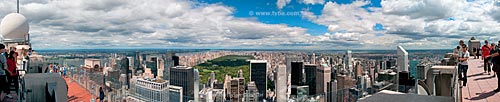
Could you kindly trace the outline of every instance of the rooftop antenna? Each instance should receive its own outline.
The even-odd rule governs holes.
[[[19,13],[19,0],[17,0],[17,13]]]

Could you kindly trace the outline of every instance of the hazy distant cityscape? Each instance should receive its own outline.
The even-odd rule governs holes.
[[[186,49],[171,50],[165,49],[146,49],[142,50],[124,49],[119,50],[109,49],[89,49],[87,50],[40,50],[36,52],[44,57],[42,62],[53,65],[68,68],[68,76],[90,91],[96,91],[91,87],[106,87],[108,100],[113,101],[123,100],[132,101],[165,101],[222,102],[229,101],[234,102],[287,101],[291,100],[312,102],[319,101],[329,102],[333,100],[342,101],[355,101],[363,97],[377,92],[377,90],[390,89],[395,89],[387,86],[394,82],[390,75],[397,66],[397,50],[337,50],[323,51],[301,50],[247,50],[243,49],[235,50],[208,50],[198,49],[194,50]],[[410,61],[418,66],[428,67],[441,64],[445,54],[452,50],[408,50]],[[237,70],[231,72],[219,73],[221,68],[240,68],[228,66],[243,66],[245,73]],[[401,92],[407,92],[414,91],[413,85],[399,90]],[[209,62],[217,64],[210,64],[211,67],[195,67]],[[417,73],[412,71],[417,71],[416,67],[410,67],[409,74]],[[234,63],[243,56],[252,56],[242,58],[243,64]],[[227,59],[218,62],[211,61],[221,57]],[[417,75],[411,75],[412,81]],[[151,85],[160,85],[160,87],[150,86]],[[214,70],[218,72],[216,77]],[[329,86],[336,86],[335,89]],[[260,78],[256,76],[264,76]]]

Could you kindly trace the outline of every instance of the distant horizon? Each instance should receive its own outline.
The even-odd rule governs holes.
[[[293,50],[301,51],[299,50],[308,51],[335,51],[354,50],[352,51],[362,50],[366,51],[375,50],[373,51],[382,50],[386,51],[389,50],[397,50],[395,49],[282,49],[274,48],[276,49],[270,48],[71,48],[61,49],[57,48],[55,49],[33,49],[36,50],[42,51],[55,50],[284,50],[295,51]],[[405,49],[408,50],[453,50],[452,48],[448,49],[440,49],[436,48],[434,49]]]

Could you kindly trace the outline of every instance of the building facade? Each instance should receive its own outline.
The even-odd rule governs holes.
[[[176,66],[171,68],[170,77],[170,85],[173,85],[182,87],[183,91],[183,102],[186,102],[194,99],[194,77],[194,72],[193,68],[185,66]]]
[[[267,61],[265,60],[254,60],[250,61],[250,81],[254,81],[256,85],[259,92],[260,99],[263,99],[266,93],[267,85]]]
[[[137,79],[136,82],[135,87],[136,85],[136,91],[137,95],[139,95],[145,98],[147,98],[147,100],[160,101],[167,101],[169,97],[168,92],[168,81],[166,81],[159,79],[149,78],[145,78],[143,79]]]

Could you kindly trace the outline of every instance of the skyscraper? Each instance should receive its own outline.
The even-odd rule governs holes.
[[[326,94],[327,88],[327,83],[330,82],[331,78],[330,80],[331,74],[330,76],[331,72],[331,68],[328,65],[324,64],[323,64],[317,69],[316,74],[316,93],[319,94]]]
[[[276,67],[276,83],[275,87],[276,93],[276,101],[279,102],[285,102],[287,98],[287,83],[286,76],[287,78],[286,70],[286,66],[284,65],[279,65],[277,69]]]
[[[173,66],[174,68],[174,62],[172,58],[172,56],[176,53],[168,53],[164,55],[163,56],[164,63],[163,78],[165,80],[170,80],[170,70]]]
[[[245,93],[245,102],[259,102],[258,97],[258,91],[256,85],[255,87],[255,82],[248,82],[247,89]]]
[[[169,102],[184,102],[183,99],[183,91],[182,87],[171,85],[169,85]]]
[[[199,83],[200,79],[199,81],[200,77],[199,79],[199,73],[198,69],[194,69],[194,74],[193,72],[194,78],[193,76],[194,80],[194,93],[193,91],[194,95],[194,100],[195,102],[199,102],[199,95],[198,95],[200,90],[199,87],[200,87]]]
[[[149,59],[151,60],[146,61],[146,67],[151,69],[151,74],[152,72],[154,78],[155,77],[158,75],[158,64],[159,60],[158,62],[158,57],[154,56],[151,56]]]
[[[130,76],[129,75],[131,72],[129,68],[129,59],[126,57],[122,58],[117,60],[117,68],[119,68],[120,72],[120,74],[122,74],[126,75],[125,80],[125,85],[128,89],[130,86],[129,87],[130,83],[129,80]]]
[[[315,95],[316,93],[316,73],[317,65],[313,64],[306,64],[304,65],[305,71],[305,76],[306,76],[305,80],[305,84],[309,86],[309,95]]]
[[[314,52],[311,57],[311,64],[316,64],[316,57]]]
[[[398,60],[397,61],[398,71],[409,71],[408,69],[409,65],[407,64],[409,63],[408,56],[408,52],[401,46],[396,47],[398,48],[397,52],[398,58],[397,58]]]
[[[232,80],[231,78],[230,85],[230,102],[241,102],[243,100],[245,89],[245,85],[244,83],[245,79],[243,78],[233,78]]]
[[[351,63],[352,57],[352,51],[350,50],[349,49],[346,53],[345,57],[344,58],[344,65],[347,67],[344,69],[351,71],[352,71],[351,66],[352,68],[352,63],[351,65],[352,61]]]
[[[179,64],[179,56],[174,55],[173,54],[172,59],[174,63],[174,66],[178,66]]]
[[[304,84],[304,75],[303,77],[304,71],[304,63],[302,62],[296,61],[292,61],[291,64],[292,73],[291,77],[291,81],[292,85],[296,85],[300,86]]]
[[[137,51],[135,54],[135,60],[133,61],[134,63],[134,67],[135,65],[134,70],[135,75],[138,75],[137,71],[142,70],[143,70],[142,65],[142,61],[140,52]]]
[[[176,66],[171,68],[170,80],[170,84],[173,85],[182,87],[183,92],[183,101],[186,102],[194,99],[194,77],[194,72],[193,68],[185,66]]]
[[[330,82],[329,81],[327,85],[328,85],[327,91],[328,89],[326,96],[327,101],[325,102],[333,102],[337,101],[337,82],[338,81],[334,80]]]
[[[209,81],[208,79],[209,83],[209,87],[212,88],[214,87],[215,79],[215,74],[213,70],[210,74]]]
[[[263,99],[266,93],[267,85],[267,61],[265,60],[251,60],[250,63],[250,81],[254,81],[260,94],[259,93],[260,98],[258,99]]]
[[[161,79],[148,78],[146,79],[138,79],[136,82],[136,92],[137,94],[146,98],[149,100],[158,101],[167,101],[168,99],[168,81],[161,80]]]

